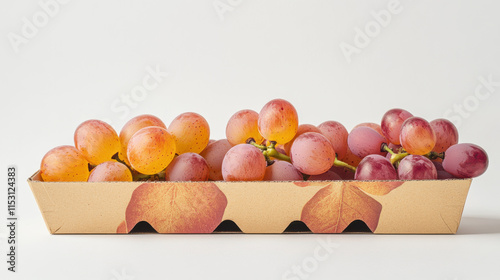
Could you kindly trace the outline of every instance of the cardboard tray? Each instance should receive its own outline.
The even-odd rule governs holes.
[[[50,234],[106,234],[140,232],[145,224],[152,232],[165,233],[208,233],[224,231],[250,233],[281,233],[291,231],[321,233],[342,233],[352,224],[362,224],[367,231],[379,234],[454,234],[458,229],[467,195],[472,179],[405,181],[327,181],[305,182],[102,182],[98,183],[78,182],[43,182],[38,171],[28,181]]]

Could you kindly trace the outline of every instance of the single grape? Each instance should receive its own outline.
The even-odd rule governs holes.
[[[157,126],[166,129],[165,125],[160,119],[155,116],[151,115],[139,115],[129,120],[124,126],[120,132],[119,138],[121,146],[120,150],[119,155],[120,160],[124,161],[127,165],[131,165],[128,161],[127,154],[127,150],[130,139],[136,132],[143,128],[153,126]]]
[[[267,167],[263,181],[303,181],[303,177],[301,173],[290,163],[285,161],[276,160],[273,164]]]
[[[89,163],[82,154],[81,152],[74,147],[70,146],[60,146],[50,150],[43,158],[40,167],[40,171],[42,179],[47,182],[66,181],[87,181],[89,174]]]
[[[169,126],[168,129],[169,133],[173,135],[175,139],[177,148],[176,153],[179,154],[190,152],[199,153],[207,146],[210,138],[210,130],[208,122],[199,114],[188,112],[189,113],[184,113],[176,117]]]
[[[433,180],[437,179],[438,174],[436,168],[431,160],[423,156],[417,155],[408,155],[399,162],[398,169],[398,176],[400,180]]]
[[[392,109],[386,112],[383,117],[381,123],[381,128],[386,139],[390,142],[397,145],[401,145],[400,138],[401,126],[405,120],[413,116],[412,114],[405,110],[396,108],[397,109]]]
[[[442,163],[444,170],[458,178],[471,178],[479,176],[487,170],[489,161],[486,151],[477,145],[468,143],[460,143],[452,146],[445,151],[445,157]]]
[[[153,126],[151,127],[146,127],[141,129],[133,135],[128,144],[128,148],[127,153],[129,162],[134,169],[143,174],[152,175],[158,173],[167,167],[173,159],[175,154],[176,148],[175,138],[166,130],[160,127]]]
[[[338,180],[342,180],[342,178],[336,173],[330,170],[322,174],[317,175],[313,175],[308,178],[308,181],[327,181]]]
[[[74,134],[74,140],[75,146],[89,162],[90,164],[95,165],[111,160],[113,155],[119,152],[120,148],[120,142],[116,131],[108,124],[99,120],[88,120],[79,125]]]
[[[264,137],[260,135],[258,128],[258,122],[259,114],[252,110],[242,110],[235,113],[229,120],[226,127],[226,136],[227,140],[231,145],[244,144],[249,138],[253,138],[258,145],[264,141]]]
[[[316,175],[324,173],[332,167],[335,159],[335,152],[330,142],[326,137],[319,133],[312,132],[308,132],[299,136],[294,142],[291,148],[290,153],[292,164],[302,173],[310,175]]]
[[[425,119],[418,117],[411,117],[406,120],[403,124],[401,128],[400,141],[402,146],[409,154],[420,155],[424,155],[432,151],[436,143],[436,136],[431,126]]]
[[[386,139],[373,129],[368,127],[359,127],[352,130],[348,137],[348,143],[349,147],[353,154],[361,158],[363,158],[371,154],[385,155],[386,153],[381,151],[381,147],[383,143],[385,143]]]
[[[355,180],[397,180],[398,178],[397,172],[394,167],[388,159],[383,156],[379,155],[368,155],[360,162],[357,168],[354,176]]]
[[[353,129],[359,127],[368,127],[373,129],[379,133],[379,134],[385,138],[385,136],[380,125],[375,123],[367,122],[365,123],[361,123],[355,126]]]
[[[261,150],[249,144],[238,144],[229,150],[224,157],[222,164],[222,174],[225,181],[259,181],[263,180],[266,170],[266,160]]]
[[[213,143],[208,145],[205,149],[200,155],[206,160],[210,170],[209,175],[209,179],[215,181],[222,181],[223,179],[221,167],[222,167],[222,162],[226,153],[231,149],[232,145],[225,139],[221,139],[223,140],[218,140]]]
[[[166,181],[207,181],[209,177],[209,167],[207,162],[201,155],[194,153],[184,153],[174,158],[172,162],[168,166],[165,171],[165,177]]]
[[[436,143],[433,151],[440,153],[446,151],[449,147],[458,143],[459,138],[458,131],[454,124],[448,120],[444,119],[437,119],[430,122],[430,124],[436,135]]]
[[[115,161],[109,161],[101,163],[92,170],[88,179],[88,182],[95,182],[116,181],[133,181],[133,177],[131,172],[129,168],[125,165],[119,162]]]
[[[285,144],[284,143],[284,148],[285,154],[289,155],[291,147],[296,138],[302,134],[303,134],[307,132],[314,132],[321,133],[321,130],[315,126],[310,124],[303,124],[299,125],[296,133],[294,137],[290,141]]]
[[[318,127],[323,135],[330,141],[336,153],[338,158],[342,158],[346,155],[348,143],[347,144],[348,134],[349,134],[347,130],[341,123],[334,121],[328,121],[321,123]]]
[[[261,135],[266,139],[271,141],[275,141],[279,144],[284,144],[292,140],[296,133],[298,128],[298,116],[296,110],[292,104],[285,100],[281,99],[274,99],[266,104],[259,113],[258,124],[258,129]]]

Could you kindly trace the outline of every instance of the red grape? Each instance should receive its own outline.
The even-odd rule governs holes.
[[[303,181],[303,176],[291,163],[284,161],[276,160],[273,164],[267,167],[263,181]]]
[[[431,126],[425,119],[418,117],[411,117],[406,120],[403,124],[401,128],[400,140],[402,146],[409,154],[420,155],[424,155],[432,151],[436,143],[436,136]]]
[[[368,155],[360,162],[356,170],[355,175],[355,180],[397,180],[398,178],[397,172],[391,162],[383,156],[379,155]]]
[[[225,181],[261,181],[264,177],[266,169],[266,160],[261,150],[249,144],[238,144],[229,150],[224,157],[222,164],[222,174]]]
[[[460,143],[452,146],[445,151],[445,157],[442,163],[444,170],[458,178],[471,178],[476,177],[484,173],[488,167],[489,162],[487,154],[484,149],[474,144],[466,143]]]
[[[409,118],[413,116],[412,114],[405,110],[401,109],[392,109],[387,112],[384,115],[381,122],[381,128],[386,139],[390,142],[397,145],[401,144],[400,141],[400,135],[401,127],[404,121]]]
[[[133,177],[131,172],[129,168],[125,165],[119,162],[115,161],[109,161],[102,163],[95,167],[90,174],[89,179],[88,177],[88,182],[95,182],[116,181],[133,181]]]
[[[299,136],[294,142],[291,148],[290,153],[292,164],[302,173],[310,175],[316,175],[324,173],[331,168],[335,160],[335,152],[330,142],[326,137],[319,133],[313,132],[308,132]]]
[[[385,152],[382,152],[381,149],[382,144],[385,143],[386,139],[373,129],[368,127],[359,127],[352,130],[348,137],[348,143],[349,147],[353,154],[361,158],[363,158],[371,154],[385,155]]]
[[[336,173],[330,170],[322,174],[317,175],[313,175],[308,178],[308,181],[325,181],[338,180],[342,180],[342,178]]]
[[[398,169],[398,173],[399,179],[404,180],[433,180],[437,179],[437,170],[432,161],[427,158],[423,156],[417,155],[408,155],[399,162]]]
[[[436,142],[435,146],[433,150],[439,153],[446,151],[449,147],[458,143],[459,136],[458,131],[454,124],[448,120],[444,119],[437,119],[430,122],[430,124],[434,131],[436,135]]]
[[[335,121],[326,121],[319,125],[318,127],[323,135],[330,141],[339,159],[345,157],[347,150],[347,146],[348,132],[346,128],[340,123]]]

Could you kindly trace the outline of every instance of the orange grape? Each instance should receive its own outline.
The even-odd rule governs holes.
[[[285,100],[281,99],[276,99],[267,103],[262,109],[259,114],[258,123],[258,128],[261,135],[266,139],[270,141],[275,141],[279,144],[284,144],[292,140],[296,133],[298,128],[298,116],[296,110],[292,104]]]
[[[112,156],[119,152],[120,146],[120,142],[116,131],[108,124],[99,120],[88,120],[79,125],[74,134],[74,138],[75,146],[89,162],[90,164],[95,165],[111,160]]]
[[[187,152],[200,153],[208,144],[210,137],[210,130],[208,122],[201,115],[191,112],[187,112],[176,117],[169,126],[168,130],[175,138],[177,148],[176,153],[180,155]]]
[[[308,132],[314,132],[321,133],[321,130],[315,126],[310,124],[303,124],[299,125],[296,133],[292,140],[291,140],[285,144],[284,143],[284,148],[285,154],[289,154],[290,152],[291,147],[296,138],[302,134]]]
[[[258,129],[258,122],[259,114],[252,110],[242,110],[235,113],[229,120],[226,127],[226,137],[230,144],[234,146],[238,144],[244,144],[249,138],[253,138],[258,145],[264,141],[264,137],[261,136]]]
[[[129,162],[134,169],[143,174],[152,175],[158,173],[167,167],[174,157],[176,149],[175,138],[166,130],[160,127],[144,127],[133,135],[128,144],[128,148],[127,153]]]
[[[72,146],[60,146],[50,150],[42,159],[40,170],[43,181],[51,182],[54,181],[87,181],[89,174],[89,163],[82,154],[82,153]]]
[[[434,131],[430,124],[424,119],[419,117],[411,117],[404,121],[401,127],[400,140],[402,146],[409,154],[418,155],[424,155],[432,151],[436,143],[436,136]]]
[[[119,158],[130,166],[130,164],[128,161],[127,154],[127,150],[130,139],[136,132],[145,127],[156,126],[166,129],[165,124],[158,118],[152,115],[140,115],[133,118],[126,123],[122,129],[119,136],[121,147],[119,154]]]
[[[133,181],[133,177],[131,172],[129,168],[125,165],[119,162],[115,161],[108,161],[103,163],[102,163],[97,166],[92,170],[88,179],[88,182],[95,182],[116,181]]]

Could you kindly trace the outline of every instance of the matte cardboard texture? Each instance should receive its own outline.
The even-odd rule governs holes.
[[[413,181],[326,181],[304,182],[103,182],[99,183],[79,182],[43,182],[37,171],[28,181],[50,233],[55,234],[129,233],[139,222],[146,221],[159,233],[211,233],[224,221],[231,220],[245,233],[282,233],[293,221],[302,221],[314,233],[341,233],[354,221],[362,220],[373,233],[390,234],[452,234],[457,232],[467,195],[472,179]]]

